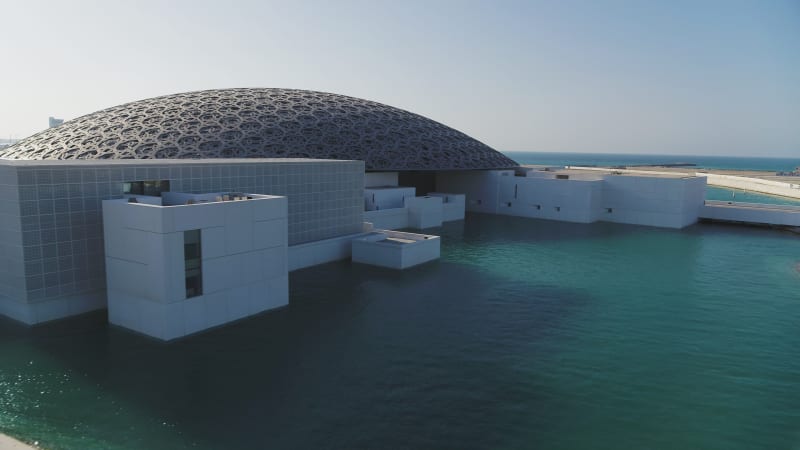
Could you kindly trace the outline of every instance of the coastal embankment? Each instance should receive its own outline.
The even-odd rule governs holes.
[[[572,169],[614,171],[622,173],[636,174],[701,176],[706,177],[708,185],[755,192],[792,198],[800,199],[800,176],[793,176],[777,175],[773,172],[761,171],[714,170],[710,169],[687,170],[684,166],[680,168],[660,166],[628,166],[624,168],[606,168],[569,166]]]
[[[757,177],[746,177],[722,174],[697,172],[697,176],[705,176],[707,180],[708,185],[753,191],[774,195],[795,198],[800,198],[800,180],[793,182],[775,181],[768,179]],[[795,179],[800,177],[785,177]]]
[[[1,433],[0,434],[0,450],[32,450],[37,448],[19,441]]]

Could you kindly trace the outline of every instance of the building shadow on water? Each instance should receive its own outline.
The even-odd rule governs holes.
[[[165,447],[228,448],[357,448],[432,447],[485,448],[502,443],[504,431],[518,425],[520,407],[537,403],[536,383],[516,366],[536,360],[548,349],[539,343],[560,329],[562,322],[591,299],[584,293],[554,286],[539,286],[505,279],[471,267],[441,260],[401,272],[340,261],[291,273],[291,306],[167,344],[105,324],[105,311],[33,328],[0,321],[0,337],[8,348],[16,348],[15,356],[4,363],[6,372],[22,371],[36,379],[36,365],[21,367],[32,349],[55,360],[73,380],[82,380],[90,387],[67,405],[55,400],[41,405],[33,420],[52,423],[51,414],[63,419],[52,430],[66,437],[75,431],[98,439],[97,447]],[[68,416],[77,414],[84,427],[74,431]],[[107,399],[114,399],[116,417],[107,417]]]

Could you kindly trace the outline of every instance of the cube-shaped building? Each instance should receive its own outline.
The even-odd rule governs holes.
[[[288,304],[287,238],[287,197],[237,193],[183,194],[164,192],[161,197],[132,196],[103,202],[107,296],[110,322],[164,340],[180,337]]]

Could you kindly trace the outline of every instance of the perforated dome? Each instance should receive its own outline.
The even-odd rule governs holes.
[[[475,139],[442,124],[413,113],[374,102],[335,94],[289,89],[224,89],[176,94],[128,103],[83,116],[25,139],[10,147],[1,155],[5,159],[29,160],[104,159],[266,158],[311,158],[365,160],[367,170],[428,170],[495,169],[516,167],[517,163]]]

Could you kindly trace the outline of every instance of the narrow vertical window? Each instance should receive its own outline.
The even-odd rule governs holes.
[[[184,251],[186,297],[189,298],[202,295],[202,261],[201,234],[201,230],[189,230],[184,232]]]

